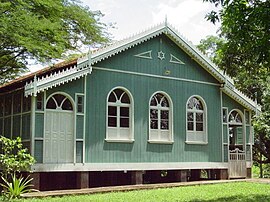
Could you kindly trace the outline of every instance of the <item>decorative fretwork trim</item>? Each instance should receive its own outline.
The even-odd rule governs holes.
[[[62,70],[57,71],[59,72],[54,72],[49,75],[48,74],[44,76],[40,77],[35,76],[33,81],[31,81],[25,85],[25,95],[26,97],[31,96],[35,96],[39,93],[54,87],[59,86],[65,83],[67,83],[71,81],[76,80],[88,74],[91,74],[92,70],[92,68],[89,63],[89,58],[86,59],[84,58],[78,60],[77,65],[72,66]]]

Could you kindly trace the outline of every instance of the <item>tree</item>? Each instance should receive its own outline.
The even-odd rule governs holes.
[[[222,59],[219,65],[223,67],[228,74],[233,78],[237,87],[252,98],[257,99],[258,103],[262,105],[262,113],[256,119],[254,123],[255,129],[255,152],[256,150],[255,160],[259,163],[270,163],[270,124],[269,120],[270,116],[270,108],[269,104],[270,98],[270,88],[269,84],[270,74],[270,48],[270,28],[269,19],[270,1],[262,0],[202,0],[206,2],[214,3],[217,9],[210,12],[206,17],[209,20],[214,23],[221,20],[220,37],[225,39],[227,41],[222,48]],[[258,154],[262,154],[262,159],[257,156]]]
[[[207,36],[206,39],[202,39],[197,47],[201,52],[207,56],[217,65],[222,69],[225,69],[225,67],[222,67],[223,54],[223,50],[226,40],[223,38],[216,36],[215,36],[209,35],[211,36]]]
[[[93,46],[101,43],[105,43],[108,39],[108,35],[106,31],[106,25],[100,22],[102,15],[99,11],[93,12],[87,7],[83,6],[79,1],[75,0],[2,0],[0,4],[0,83],[5,82],[28,70],[27,63],[30,59],[40,62],[48,61],[60,58],[68,51],[75,51],[79,49],[84,45],[89,45]]]

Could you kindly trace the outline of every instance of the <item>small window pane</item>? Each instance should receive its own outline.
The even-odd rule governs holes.
[[[120,127],[128,128],[129,126],[129,118],[120,118]]]
[[[116,127],[117,125],[117,118],[115,117],[108,117],[108,126],[111,127]]]
[[[227,109],[223,109],[223,123],[227,123]]]
[[[202,122],[203,120],[203,113],[196,113],[196,121]]]
[[[58,106],[61,106],[62,101],[65,99],[65,96],[60,94],[57,94],[52,97],[54,97],[56,101]]]
[[[161,119],[169,119],[169,111],[167,110],[161,110]]]
[[[197,99],[196,100],[196,109],[201,110],[203,110],[203,105],[201,101]]]
[[[161,99],[165,96],[163,95],[164,94],[158,93],[154,95],[156,98],[159,104],[161,101]]]
[[[150,109],[150,118],[153,119],[158,119],[158,110],[156,109]]]
[[[113,106],[109,106],[108,109],[108,115],[111,116],[116,116],[117,114],[117,107]]]
[[[116,102],[116,98],[113,92],[112,92],[109,97],[109,102]]]
[[[242,123],[242,119],[240,115],[238,113],[235,118],[236,122],[238,123]]]
[[[157,106],[157,102],[154,96],[151,98],[150,106]]]
[[[151,129],[158,129],[158,120],[151,120],[150,127],[151,125]]]
[[[129,117],[129,108],[127,107],[121,107],[120,110],[120,116],[123,117]]]
[[[120,89],[115,89],[114,91],[116,95],[118,100],[120,100],[121,95],[125,92],[124,91]]]
[[[12,100],[12,96],[7,96],[5,100],[5,115],[11,115],[11,110]]]
[[[36,108],[39,110],[43,110],[43,93],[39,93],[37,96],[37,104]]]
[[[79,113],[83,113],[84,111],[84,100],[82,95],[77,95],[77,112]]]
[[[72,111],[73,109],[72,105],[69,99],[66,99],[62,105],[62,109],[65,110],[71,110]]]
[[[169,103],[166,97],[164,97],[161,104],[162,107],[169,107]]]
[[[21,94],[15,94],[13,98],[13,114],[20,113],[21,111],[21,98],[22,98]]]
[[[50,98],[47,103],[46,108],[49,109],[56,109],[57,107],[55,101],[54,102],[53,98]]]
[[[193,131],[194,129],[194,127],[193,122],[188,122],[188,130]]]
[[[82,105],[78,105],[77,108],[77,112],[79,113],[83,113],[83,106]]]
[[[77,100],[78,104],[83,104],[83,100],[82,96],[77,96]]]
[[[193,97],[189,99],[187,106],[188,109],[192,109],[194,108],[198,110],[203,110],[203,105],[201,101],[197,98],[195,97]]]
[[[250,124],[250,120],[249,113],[247,110],[245,113],[245,118],[246,124]]]
[[[203,131],[203,123],[196,123],[196,131]]]
[[[237,111],[232,111],[229,116],[229,122],[231,122],[242,123],[242,119],[240,115]]]
[[[161,129],[164,130],[168,130],[169,128],[169,121],[167,120],[161,120]]]
[[[130,100],[127,94],[128,93],[124,93],[124,94],[121,99],[122,104],[123,103],[125,103],[129,104],[130,102]]]
[[[30,111],[31,107],[31,97],[23,97],[23,112]]]
[[[187,115],[187,120],[189,121],[193,121],[194,120],[193,113],[192,112],[188,112]]]

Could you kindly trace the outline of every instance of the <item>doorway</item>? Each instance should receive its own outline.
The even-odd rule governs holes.
[[[45,127],[44,142],[44,163],[73,163],[74,159],[74,112],[72,103],[70,99],[66,96],[62,94],[55,94],[49,98],[46,104],[46,107],[44,123]]]
[[[229,115],[229,167],[229,178],[246,178],[246,159],[244,143],[245,139],[244,140],[243,120],[243,116],[240,111],[236,110],[233,110]]]

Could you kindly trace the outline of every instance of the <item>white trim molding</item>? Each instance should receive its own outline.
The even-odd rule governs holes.
[[[31,167],[32,172],[44,172],[53,171],[57,172],[72,171],[122,171],[145,170],[168,170],[191,169],[228,169],[228,163],[216,162],[161,162],[155,162],[151,163],[102,163],[68,164],[36,164]]]
[[[155,91],[151,96],[149,100],[149,109],[148,114],[149,118],[148,131],[149,129],[148,141],[149,143],[168,144],[172,144],[173,142],[173,103],[171,98],[166,92],[162,91]],[[151,128],[151,120],[156,122],[156,127],[158,128]],[[166,123],[167,121],[168,123],[167,128],[162,129],[162,122]],[[151,105],[151,100],[155,100],[156,105]],[[159,101],[156,95],[162,95],[162,96]],[[151,111],[156,112],[152,114],[153,118],[152,116],[151,118]],[[165,104],[169,105],[167,106],[161,106]],[[162,112],[164,112],[163,114],[162,116]],[[168,116],[167,113],[166,112],[168,112]],[[166,118],[167,115],[168,117]]]
[[[207,106],[205,101],[201,96],[197,95],[193,95],[188,98],[185,106],[186,108],[186,141],[184,141],[188,144],[207,144],[208,142],[208,129]],[[192,105],[192,109],[190,109],[188,108],[188,104],[193,101],[190,99],[195,99],[199,101],[201,104],[202,109],[197,109],[195,105],[196,104],[195,102],[193,107]],[[200,121],[197,120],[197,116],[198,114],[202,114],[202,121]],[[202,124],[202,130],[197,130],[197,125],[199,121],[199,125],[200,124]],[[188,127],[189,126],[188,123],[192,123],[192,130],[189,130]],[[193,118],[189,121],[188,119],[189,117],[188,115],[190,112],[192,116],[190,117]]]
[[[120,142],[133,143],[134,141],[134,100],[132,95],[128,89],[124,87],[120,86],[117,86],[110,90],[108,94],[107,93],[106,106],[106,136],[105,141],[108,142]],[[109,120],[108,122],[109,117],[117,119],[115,123],[117,125],[109,127]],[[121,118],[125,119],[129,118],[128,119],[128,127],[121,126]],[[121,110],[121,109],[128,108],[128,118],[126,115],[122,115],[124,117],[121,117]],[[122,102],[122,99],[125,94],[128,96],[129,102],[130,103],[126,103]],[[109,107],[115,108],[115,115],[109,115]],[[113,93],[115,100],[115,102],[111,102],[109,101],[111,93],[112,95]],[[118,95],[113,91],[118,90],[120,90],[124,92],[118,97],[120,95]]]
[[[91,74],[92,70],[92,67],[88,64],[88,60],[86,61],[80,62],[80,60],[78,60],[77,65],[70,67],[65,68],[67,69],[60,70],[57,72],[52,73],[49,75],[42,76],[41,78],[34,76],[34,79],[25,85],[25,96],[37,96],[38,92],[43,92],[51,88],[62,85],[62,84],[67,83],[73,80],[76,80],[87,75],[87,74]],[[83,64],[86,62],[87,62],[87,64]]]

